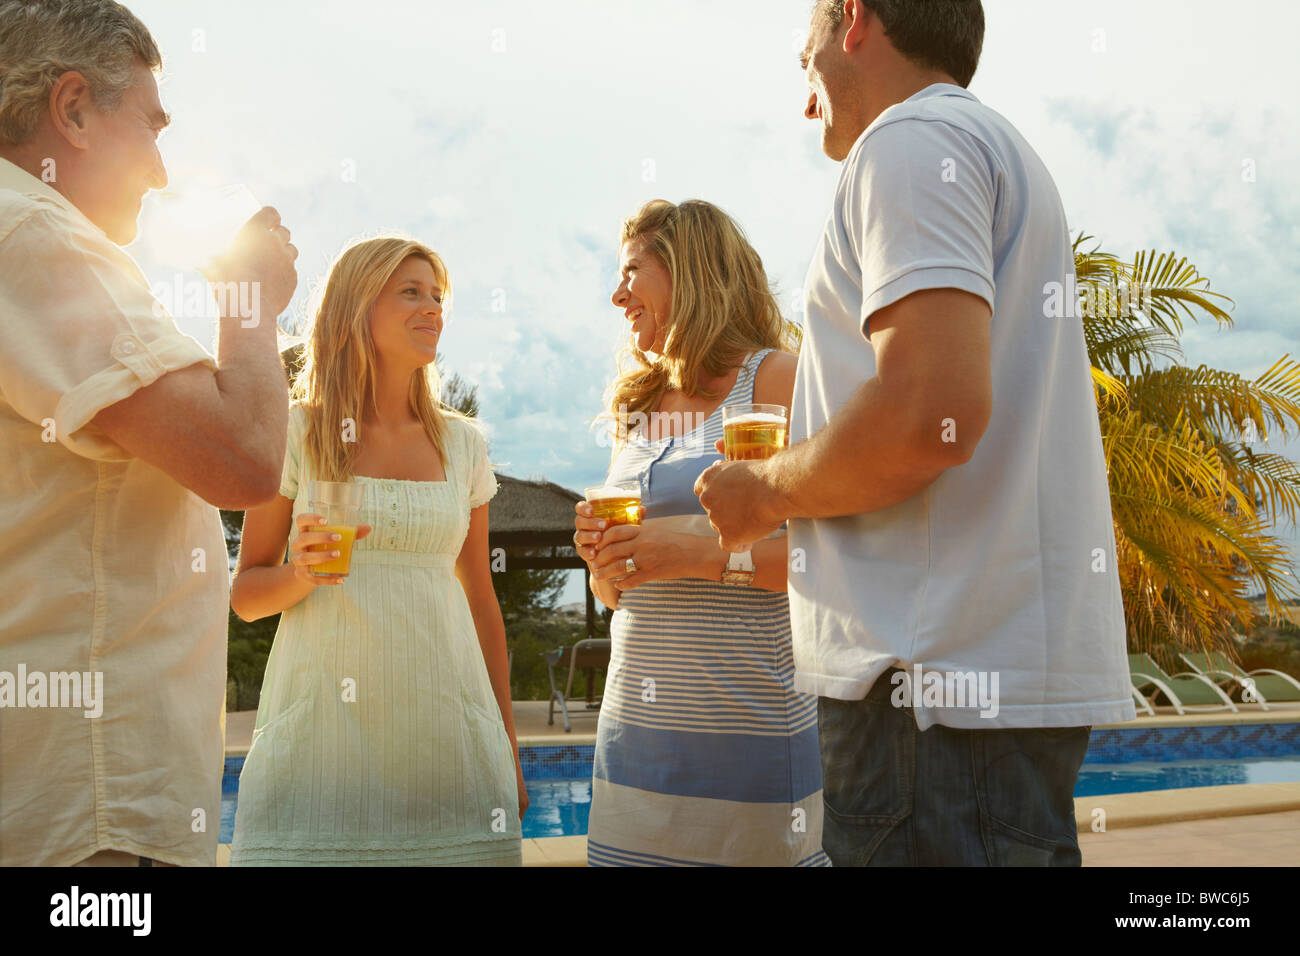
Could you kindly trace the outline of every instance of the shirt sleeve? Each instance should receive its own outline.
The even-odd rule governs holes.
[[[871,314],[921,290],[953,287],[977,295],[994,308],[993,226],[998,174],[988,153],[975,137],[947,122],[912,118],[887,123],[864,139],[846,181],[844,212],[846,232],[861,267],[862,285],[861,326],[864,337],[868,335]]]
[[[201,363],[215,370],[217,362],[191,337],[180,332],[166,310],[151,293],[133,261],[106,238],[72,222],[62,211],[38,207],[0,239],[0,333],[0,392],[17,413],[37,425],[53,420],[56,440],[76,454],[96,460],[126,460],[132,456],[91,422],[99,411],[126,398],[168,372]]]
[[[470,434],[471,454],[470,459],[472,463],[469,486],[469,503],[471,510],[489,502],[498,491],[498,485],[489,461],[486,441],[479,428],[469,423],[464,423]]]

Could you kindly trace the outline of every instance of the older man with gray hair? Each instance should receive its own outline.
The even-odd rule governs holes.
[[[168,183],[156,139],[168,122],[154,78],[162,59],[149,31],[129,10],[110,0],[0,0],[0,455],[5,463],[0,475],[0,576],[8,593],[0,606],[0,865],[210,865],[215,862],[222,772],[228,572],[218,507],[243,509],[275,496],[285,450],[287,395],[274,321],[297,287],[293,248],[275,210],[266,207],[251,220],[208,278],[256,289],[261,315],[221,309],[216,361],[177,325],[151,294],[139,267],[118,247],[133,240],[143,195]]]

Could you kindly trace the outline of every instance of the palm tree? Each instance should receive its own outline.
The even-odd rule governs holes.
[[[1300,501],[1300,468],[1288,458],[1251,447],[1300,424],[1300,366],[1286,355],[1254,381],[1206,366],[1186,367],[1179,341],[1184,321],[1209,316],[1222,328],[1233,324],[1223,306],[1232,301],[1215,291],[1193,265],[1171,253],[1139,252],[1130,264],[1097,249],[1081,248],[1091,237],[1080,235],[1074,244],[1074,257],[1108,475],[1130,649],[1135,651],[1224,650],[1236,657],[1236,632],[1252,630],[1258,619],[1248,596],[1251,584],[1262,590],[1270,619],[1285,617],[1283,601],[1298,596],[1285,543],[1268,533],[1279,517],[1294,521]]]

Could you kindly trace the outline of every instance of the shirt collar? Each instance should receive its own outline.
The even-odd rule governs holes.
[[[27,171],[8,160],[0,157],[0,189],[6,189],[23,195],[52,201],[93,226],[89,219],[63,194]]]
[[[893,105],[887,108],[863,130],[846,158],[845,164],[854,156],[870,132],[875,129],[882,119],[886,117],[895,109],[903,103],[909,103],[929,98],[944,96],[954,96],[978,102],[977,98],[966,89],[954,84],[944,83],[935,83],[922,89],[898,104]]]
[[[902,102],[911,102],[927,98],[941,96],[956,96],[977,101],[977,99],[969,90],[954,84],[944,83],[935,83],[915,93]]]

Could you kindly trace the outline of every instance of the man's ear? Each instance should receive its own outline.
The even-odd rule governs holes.
[[[866,39],[868,30],[871,25],[876,19],[871,10],[866,7],[862,0],[845,0],[846,13],[843,18],[848,25],[848,29],[845,36],[843,47],[844,53],[851,53]]]
[[[89,111],[95,108],[89,84],[80,72],[73,70],[64,73],[56,80],[50,94],[49,105],[50,121],[55,131],[77,149],[88,149],[88,125]]]

